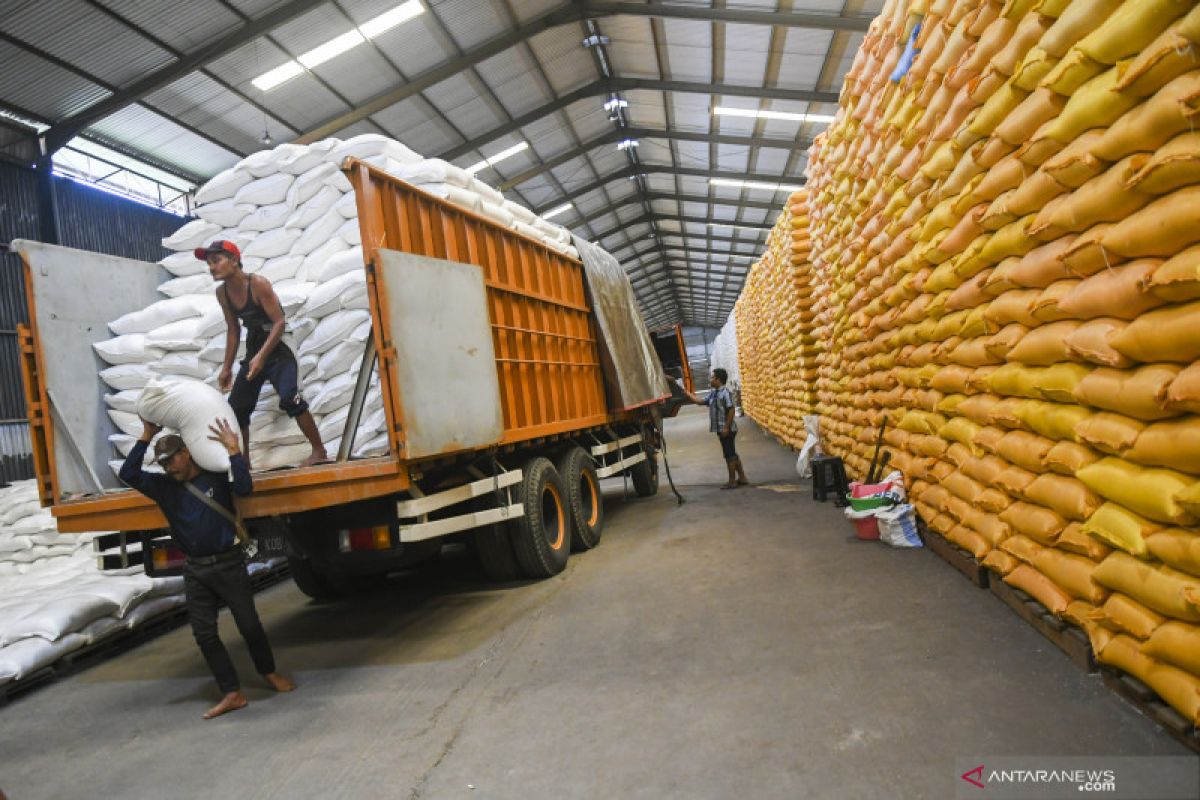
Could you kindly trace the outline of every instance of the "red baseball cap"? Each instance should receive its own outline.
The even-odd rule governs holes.
[[[231,241],[225,240],[215,240],[205,247],[195,248],[194,253],[196,258],[203,261],[206,260],[209,254],[224,252],[232,255],[240,261],[241,256],[239,247]]]

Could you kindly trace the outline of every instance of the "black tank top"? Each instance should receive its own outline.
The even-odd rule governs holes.
[[[234,313],[247,331],[247,358],[253,358],[262,347],[269,336],[273,323],[261,305],[257,303],[253,293],[253,283],[252,278],[248,281],[247,298],[245,304],[239,309],[234,309]]]

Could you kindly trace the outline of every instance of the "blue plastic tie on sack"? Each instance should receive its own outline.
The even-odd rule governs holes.
[[[916,56],[920,52],[916,47],[916,42],[921,30],[922,23],[917,23],[912,31],[903,53],[901,56],[897,65],[889,79],[893,82],[898,83],[908,73],[912,66]]]

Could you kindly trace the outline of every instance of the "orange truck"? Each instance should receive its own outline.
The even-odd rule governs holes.
[[[311,597],[329,598],[436,555],[447,542],[466,542],[490,577],[501,579],[548,577],[563,570],[570,552],[595,547],[605,524],[601,480],[620,476],[642,497],[657,492],[662,409],[671,392],[623,271],[613,257],[582,241],[579,260],[353,159],[343,166],[356,191],[372,324],[336,462],[255,474],[255,492],[238,504],[253,534],[286,554],[295,583]],[[30,323],[19,331],[37,486],[62,532],[117,531],[124,560],[142,561],[151,574],[177,567],[182,555],[166,544],[164,518],[152,501],[118,483],[107,464],[114,457],[93,342],[108,338],[107,322],[153,302],[164,271],[157,265],[19,240],[12,247],[22,256]],[[389,451],[384,457],[349,459],[372,372],[377,372],[386,414]]]

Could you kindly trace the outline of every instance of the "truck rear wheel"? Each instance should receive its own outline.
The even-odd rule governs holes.
[[[510,523],[509,533],[516,559],[526,576],[532,578],[550,577],[562,571],[566,564],[571,548],[572,532],[571,517],[562,480],[551,462],[543,457],[534,457],[525,466],[519,496],[524,508],[524,515]]]
[[[320,602],[324,602],[339,599],[344,593],[336,583],[314,568],[310,560],[298,558],[294,556],[288,556],[288,563],[291,576],[299,589],[309,597]]]
[[[601,538],[604,521],[604,504],[599,481],[590,455],[582,447],[574,446],[565,452],[560,459],[557,469],[563,481],[572,523],[572,550],[576,552],[588,550],[596,546]]]
[[[648,497],[657,494],[659,483],[659,473],[656,452],[650,447],[644,444],[643,449],[647,458],[630,468],[629,472],[636,495],[640,497]]]

